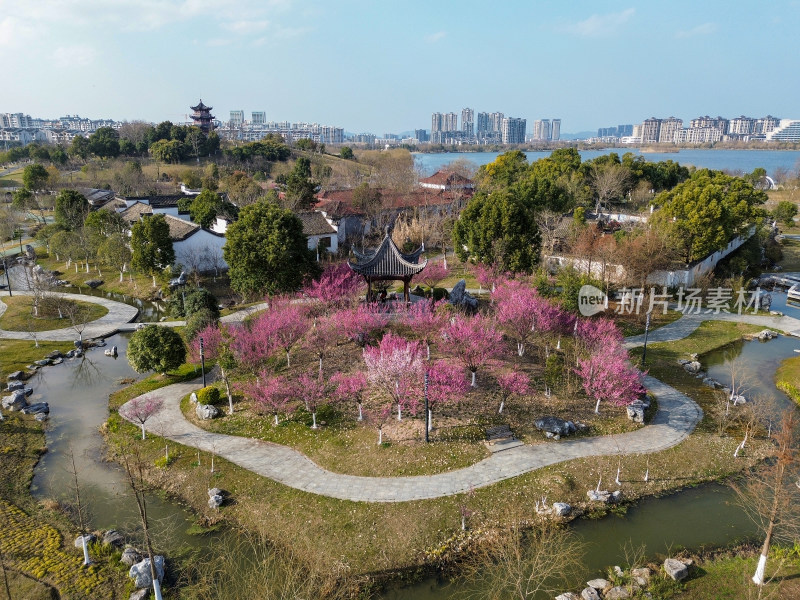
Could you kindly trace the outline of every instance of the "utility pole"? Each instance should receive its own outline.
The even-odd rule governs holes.
[[[648,312],[646,316],[643,350],[641,365],[643,367],[645,366],[647,345],[648,337],[650,322],[650,312]]]
[[[201,366],[203,385],[203,387],[206,387],[206,377],[204,365],[204,342],[202,337],[200,337],[200,348]]]
[[[3,261],[3,265],[6,278],[9,295],[9,297],[12,297],[12,292],[10,282],[9,272],[7,264],[7,260],[4,256]]]

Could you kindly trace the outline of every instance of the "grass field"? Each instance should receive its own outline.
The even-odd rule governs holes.
[[[67,317],[67,308],[62,309],[63,317],[58,317],[58,307],[48,299],[44,300],[38,317],[33,315],[33,296],[14,296],[5,297],[0,301],[8,307],[0,318],[0,329],[12,331],[26,331],[39,332],[70,327],[72,323],[71,319]],[[108,310],[105,306],[87,302],[70,302],[76,311],[76,323],[87,323],[98,319],[107,314]]]

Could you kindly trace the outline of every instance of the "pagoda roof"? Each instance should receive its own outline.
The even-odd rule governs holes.
[[[423,249],[421,248],[412,253],[408,254],[401,252],[393,241],[388,231],[379,247],[371,254],[353,251],[359,262],[348,261],[348,266],[356,273],[369,277],[387,278],[412,276],[421,272],[427,264],[427,259],[421,263],[417,262]]]
[[[195,106],[189,107],[194,111],[200,111],[207,110],[209,111],[213,109],[213,107],[207,106],[203,104],[202,100],[200,100],[199,104]]]

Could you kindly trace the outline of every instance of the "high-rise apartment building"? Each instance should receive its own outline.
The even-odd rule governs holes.
[[[255,111],[251,113],[252,120],[251,118],[251,124],[255,126],[260,126],[266,124],[266,116],[265,112],[261,111]]]
[[[485,112],[479,112],[477,116],[477,131],[476,133],[478,138],[482,138],[487,133],[491,130],[490,125],[489,114]]]
[[[429,136],[426,129],[416,129],[415,132],[415,137],[418,141],[422,143],[430,141],[429,140]]]
[[[443,113],[432,113],[431,132],[432,136],[437,133],[445,130],[444,127],[445,122]]]
[[[678,130],[682,129],[683,123],[682,119],[680,119],[673,117],[668,117],[670,118],[661,120],[658,136],[658,143],[673,143],[674,141],[675,135]]]
[[[780,120],[776,118],[769,115],[762,118],[757,119],[754,128],[754,134],[765,134],[769,133],[779,126]]]
[[[617,125],[617,135],[620,137],[634,136],[633,128],[633,124],[626,124],[624,125]]]
[[[445,127],[444,131],[450,132],[454,132],[459,130],[458,125],[458,116],[455,112],[451,112],[444,115]]]
[[[501,132],[502,128],[502,123],[504,119],[504,113],[498,112],[489,113],[490,132]]]
[[[690,124],[690,128],[694,129],[697,128],[709,128],[718,129],[723,135],[727,133],[729,122],[728,120],[720,116],[713,118],[706,115],[691,120]]]
[[[474,124],[474,110],[470,108],[464,108],[461,112],[461,119],[462,125],[461,130],[465,137],[469,138],[473,137],[475,133]]]
[[[646,120],[642,123],[642,130],[641,139],[642,143],[657,143],[659,139],[661,120],[654,117]]]
[[[551,130],[550,141],[560,141],[560,135],[561,119],[551,119]]]
[[[501,122],[501,139],[503,144],[521,144],[525,142],[526,123],[526,119],[516,118],[503,118]]]
[[[550,139],[551,133],[551,124],[549,120],[546,119],[542,120],[535,120],[533,126],[533,139],[537,141],[546,141]]]
[[[7,128],[20,128],[25,129],[33,127],[33,121],[30,115],[25,115],[22,113],[4,113],[0,115],[0,126]]]
[[[244,110],[230,110],[229,128],[241,128],[244,124]]]

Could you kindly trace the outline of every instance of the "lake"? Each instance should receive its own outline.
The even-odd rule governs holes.
[[[583,160],[589,160],[615,151],[621,156],[627,152],[643,156],[649,161],[654,162],[671,160],[686,166],[743,172],[748,173],[759,167],[763,168],[772,176],[778,168],[794,170],[800,160],[800,151],[778,150],[724,150],[702,149],[683,149],[676,152],[668,152],[658,153],[642,152],[637,148],[608,148],[601,150],[578,150]],[[415,163],[427,177],[440,168],[458,159],[466,159],[478,166],[494,161],[501,152],[450,152],[446,153],[413,153]],[[550,156],[551,151],[531,151],[525,153],[529,161],[533,161]]]

